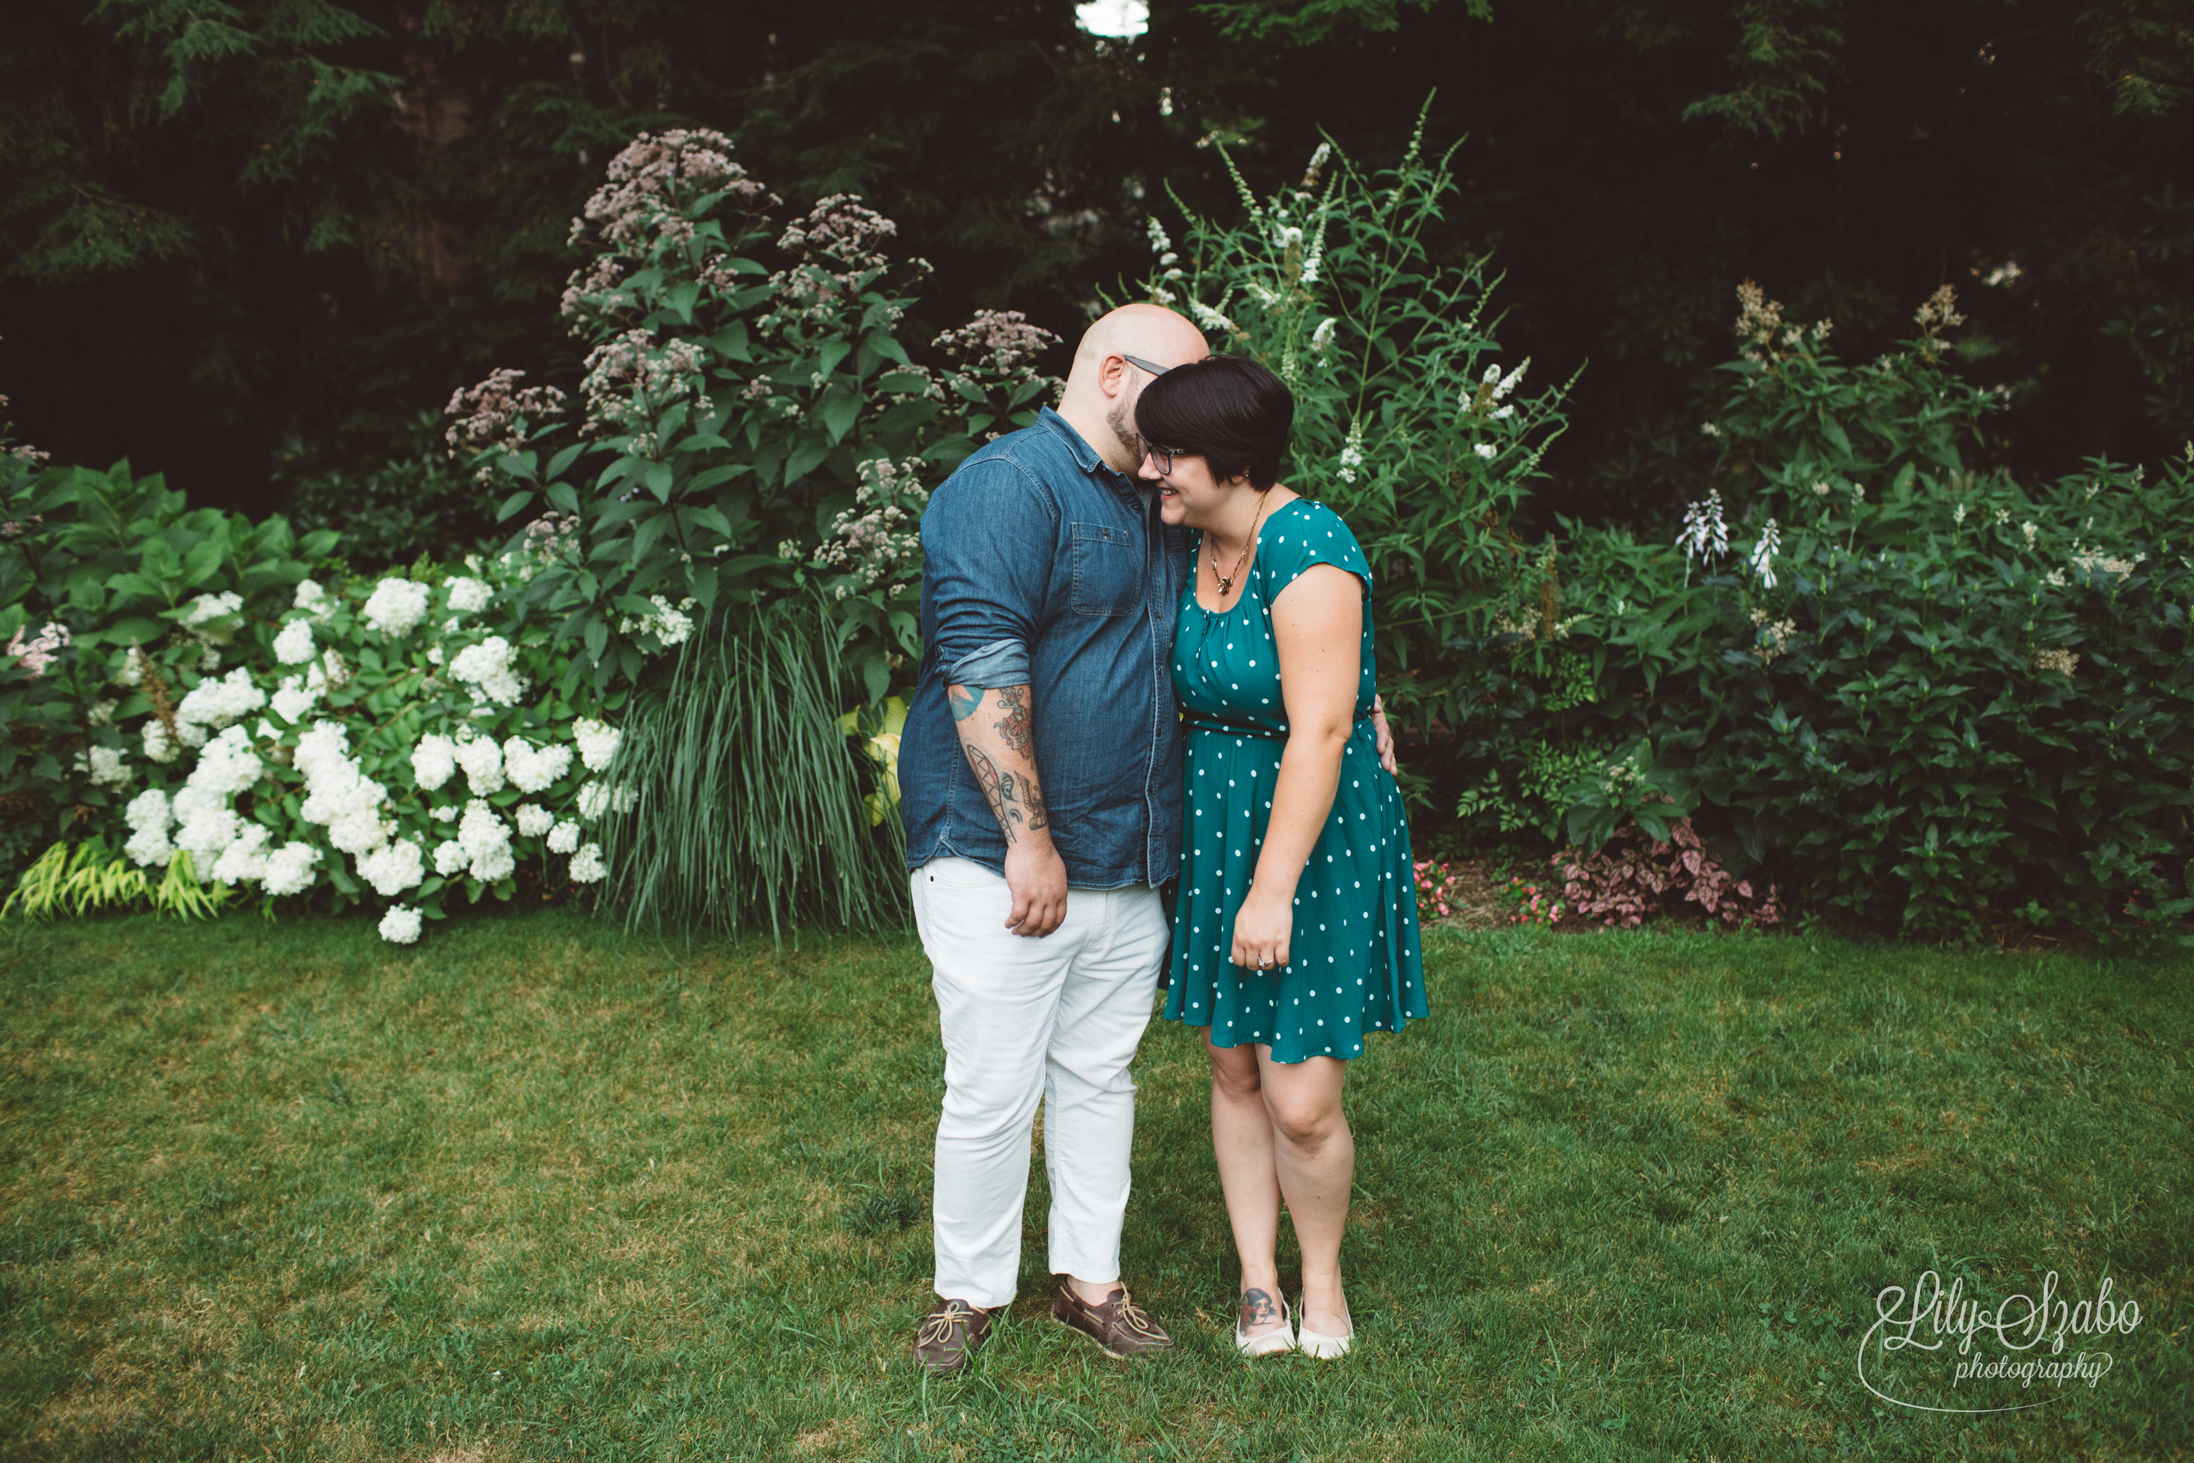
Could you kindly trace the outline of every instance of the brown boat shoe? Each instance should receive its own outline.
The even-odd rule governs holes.
[[[1052,1315],[1058,1322],[1087,1336],[1112,1356],[1126,1358],[1160,1351],[1173,1347],[1173,1340],[1124,1289],[1116,1284],[1103,1304],[1091,1305],[1075,1294],[1066,1276],[1060,1276],[1052,1304]]]
[[[986,1341],[991,1329],[994,1310],[976,1307],[961,1299],[940,1299],[936,1308],[922,1322],[918,1330],[913,1350],[916,1363],[925,1370],[938,1375],[955,1375],[966,1369],[970,1355]]]

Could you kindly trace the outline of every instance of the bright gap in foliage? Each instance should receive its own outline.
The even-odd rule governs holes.
[[[1094,35],[1127,38],[1139,37],[1148,29],[1149,6],[1141,0],[1092,0],[1076,7],[1077,22],[1080,27]]]

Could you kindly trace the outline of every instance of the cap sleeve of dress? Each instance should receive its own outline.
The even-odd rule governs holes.
[[[1296,502],[1260,536],[1257,565],[1266,578],[1267,598],[1275,597],[1313,564],[1328,563],[1359,576],[1367,602],[1371,593],[1371,574],[1366,556],[1346,523],[1330,507],[1304,499]]]

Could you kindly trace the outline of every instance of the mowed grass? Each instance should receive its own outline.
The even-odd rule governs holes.
[[[1433,1017],[1352,1065],[1348,1104],[1360,1151],[1347,1265],[1360,1342],[1345,1361],[1238,1360],[1228,1343],[1234,1266],[1208,1142],[1207,1069],[1189,1031],[1155,1022],[1145,1042],[1126,1279],[1180,1340],[1171,1358],[1123,1364],[1047,1320],[1041,1161],[1032,1174],[1022,1299],[968,1378],[930,1382],[909,1366],[911,1331],[929,1303],[928,1160],[942,1073],[926,968],[911,938],[667,946],[565,913],[440,925],[415,949],[384,945],[367,922],[114,921],[0,929],[8,1001],[0,1035],[0,1442],[8,1458],[651,1459],[2183,1458],[2194,1445],[2187,1325],[2194,1222],[2188,961],[1942,952],[1797,935],[1441,933],[1427,956]],[[2096,1386],[1948,1385],[1946,1353],[1903,1353],[1878,1385],[1938,1405],[2050,1405],[1978,1417],[1892,1407],[1860,1386],[1854,1365],[1880,1289],[1934,1269],[1992,1297],[2041,1284],[2092,1297],[2104,1275],[2143,1312],[2133,1333],[2067,1341],[2115,1357]]]

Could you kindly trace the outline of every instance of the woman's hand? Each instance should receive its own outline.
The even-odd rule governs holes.
[[[1242,968],[1278,970],[1289,962],[1292,931],[1292,904],[1289,896],[1267,896],[1253,883],[1236,916],[1230,960]]]
[[[1398,773],[1394,741],[1383,710],[1383,698],[1375,695],[1372,717],[1375,733],[1376,751],[1382,766],[1391,774]]]

